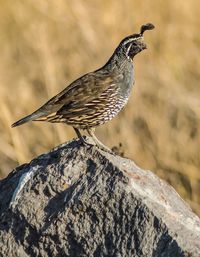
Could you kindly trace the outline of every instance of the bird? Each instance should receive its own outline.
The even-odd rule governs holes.
[[[10,126],[15,127],[30,121],[46,121],[52,123],[64,123],[73,127],[78,137],[83,143],[87,143],[80,130],[86,130],[98,147],[106,151],[110,151],[110,149],[97,139],[94,133],[96,127],[104,124],[112,119],[121,111],[128,101],[135,79],[133,61],[136,55],[147,48],[146,44],[144,43],[143,34],[146,30],[151,30],[156,27],[151,23],[146,24],[141,26],[140,33],[132,34],[124,38],[119,44],[107,62],[100,68],[92,72],[86,74],[77,79],[59,93],[53,97],[38,109],[29,115],[19,120]]]

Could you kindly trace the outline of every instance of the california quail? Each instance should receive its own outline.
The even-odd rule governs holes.
[[[154,28],[153,24],[148,23],[148,24],[142,26],[139,34],[134,34],[127,37],[122,40],[110,58],[104,66],[97,70],[89,73],[81,77],[73,82],[61,92],[52,98],[36,111],[29,115],[12,124],[12,127],[18,126],[30,121],[47,121],[53,123],[65,123],[73,126],[78,137],[83,141],[84,140],[79,130],[81,129],[86,130],[98,146],[107,150],[107,148],[94,136],[94,127],[101,125],[110,120],[117,115],[127,102],[134,82],[133,61],[134,56],[146,48],[146,45],[143,41],[143,34],[145,30],[150,30]]]

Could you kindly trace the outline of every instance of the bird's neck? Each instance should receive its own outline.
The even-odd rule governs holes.
[[[131,66],[132,67],[133,67],[133,63],[131,59],[126,57],[124,54],[120,53],[118,53],[114,52],[113,54],[105,65],[108,69],[115,70],[122,70],[126,68]]]

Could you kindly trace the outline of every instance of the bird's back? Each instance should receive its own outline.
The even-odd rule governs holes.
[[[78,128],[88,128],[100,125],[112,119],[123,107],[127,102],[133,83],[133,67],[131,62],[127,62],[122,69],[118,70],[114,69],[112,71],[104,67],[94,72],[89,73],[75,81],[68,87],[50,100],[39,109],[42,113],[45,109],[48,114],[38,118],[37,120],[45,120],[51,122],[63,122]]]

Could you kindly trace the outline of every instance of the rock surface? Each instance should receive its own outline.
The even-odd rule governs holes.
[[[101,151],[94,146],[82,146],[79,141],[73,141],[55,148],[50,152],[42,155],[33,160],[29,164],[25,164],[12,171],[6,179],[0,181],[0,256],[35,256],[93,256],[97,257],[104,256],[113,256],[170,257],[185,256],[200,257],[200,220],[191,210],[174,190],[173,188],[157,177],[151,172],[140,169],[130,160]]]

